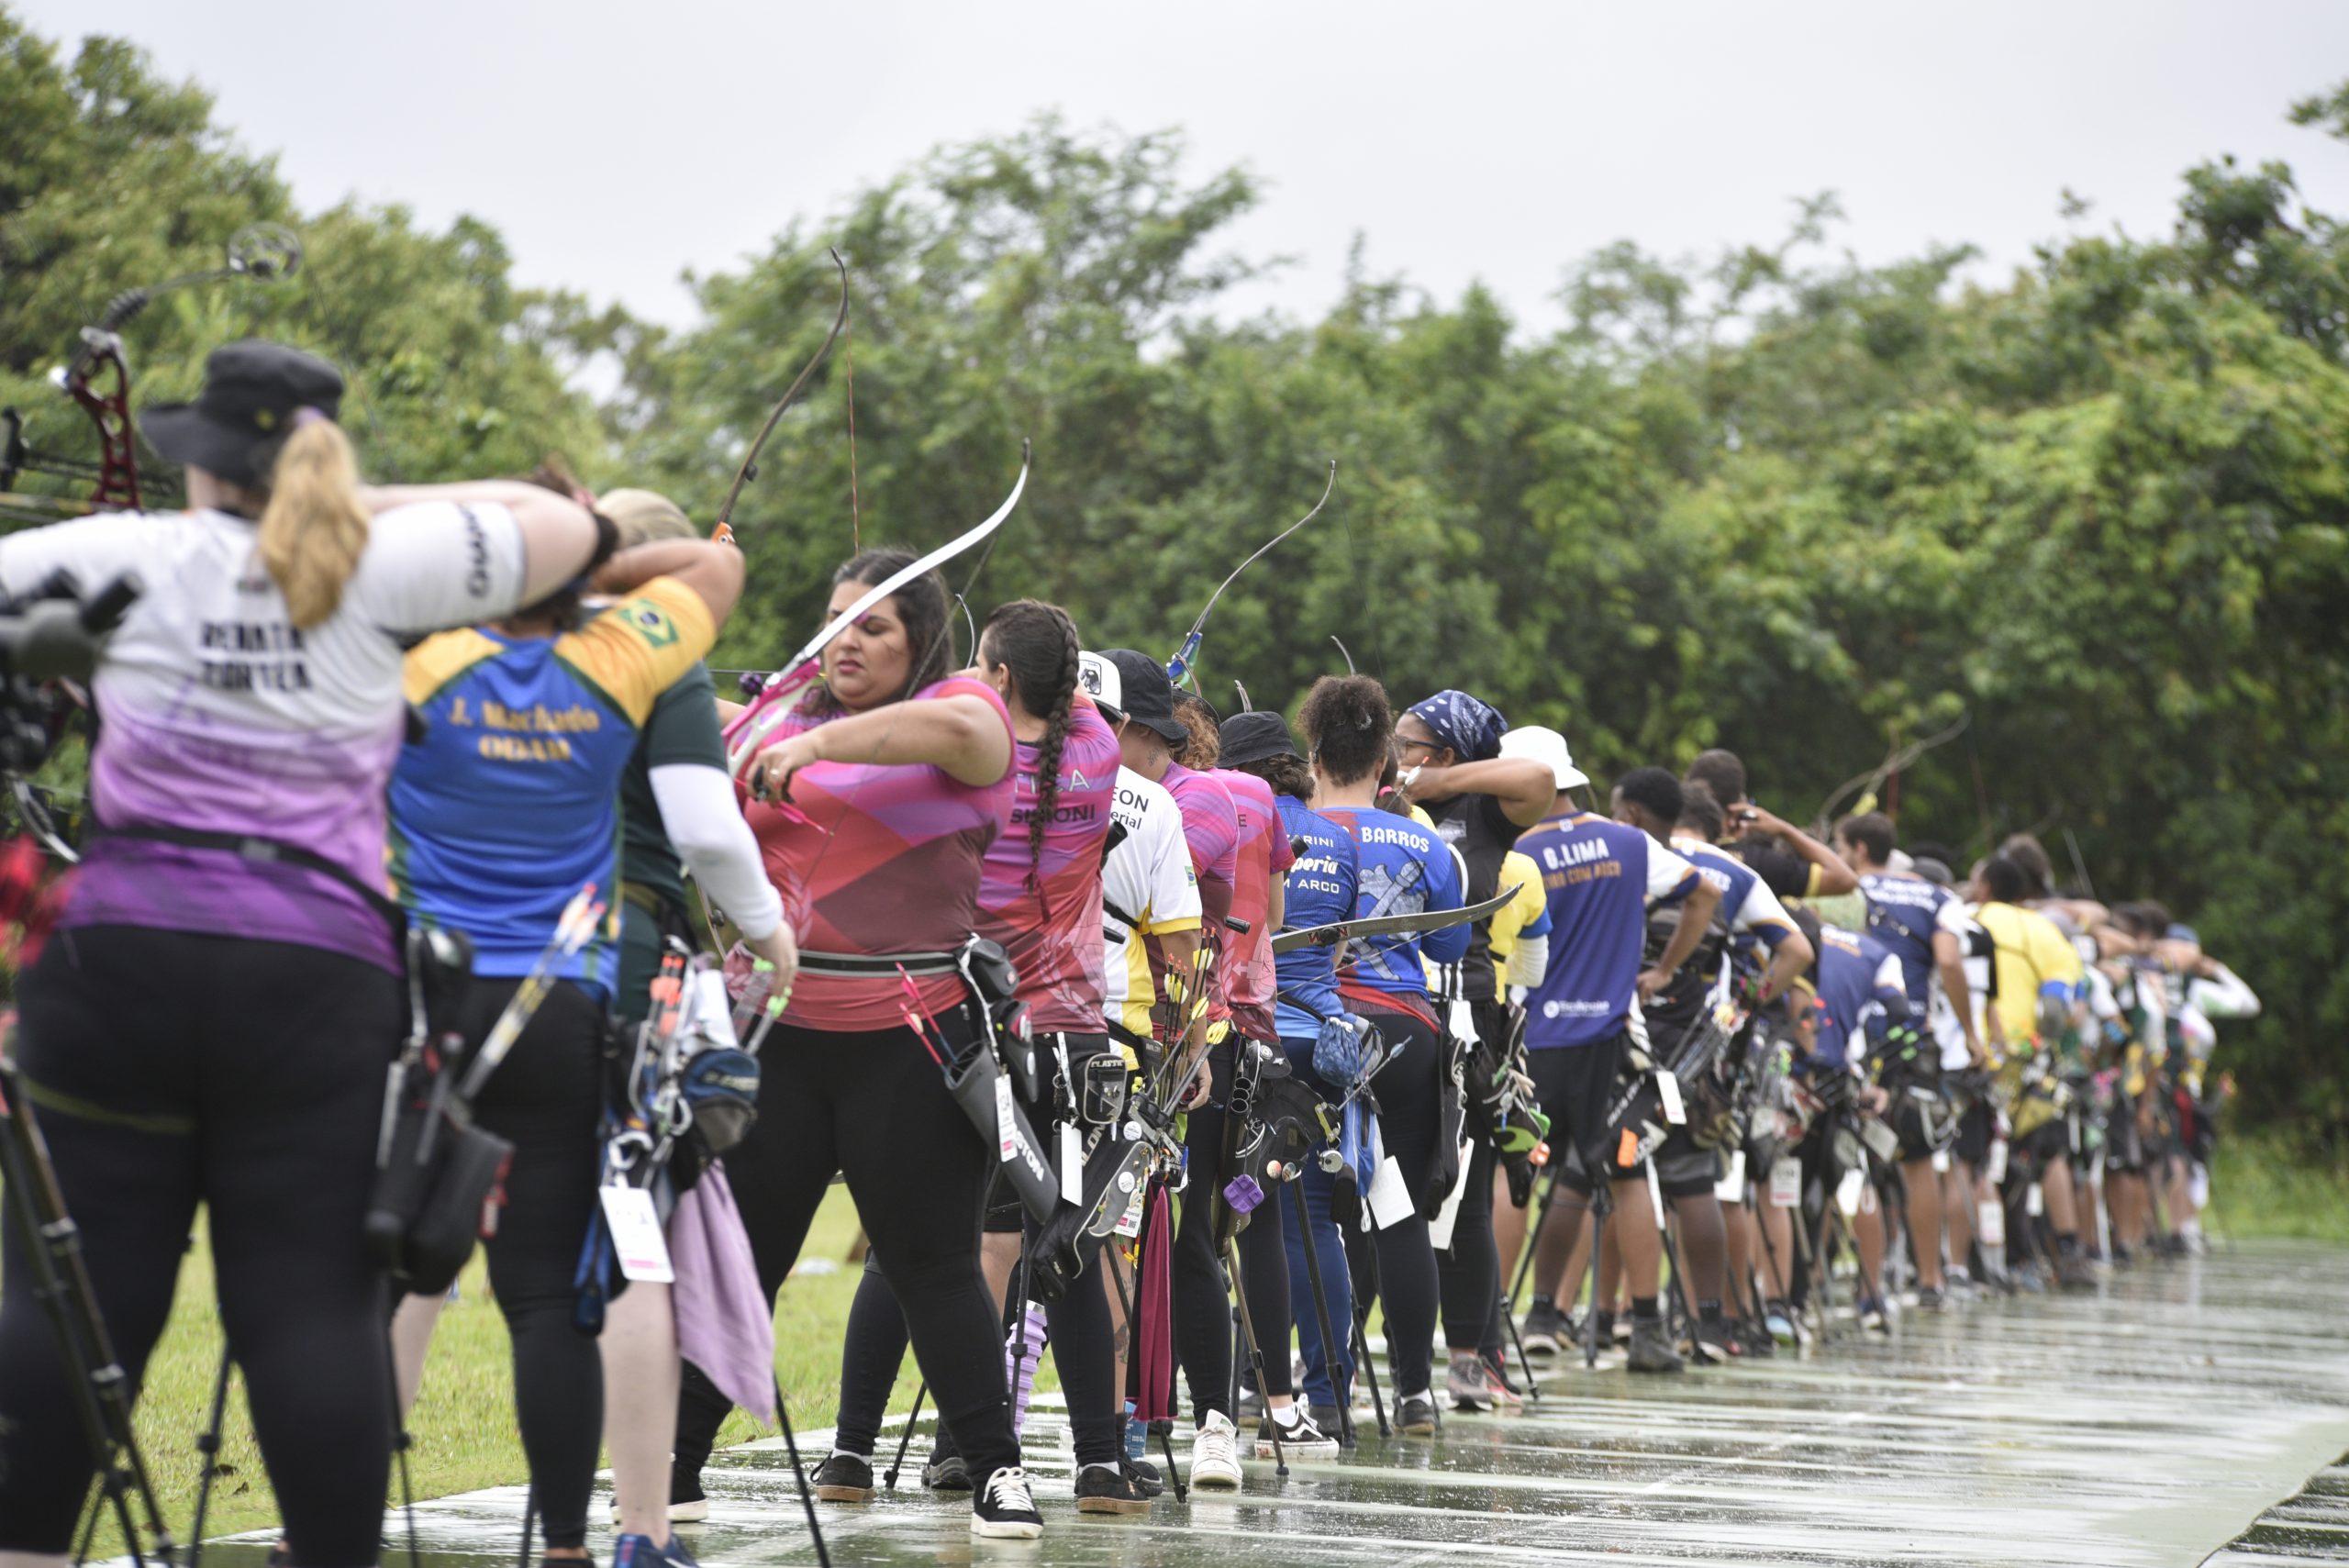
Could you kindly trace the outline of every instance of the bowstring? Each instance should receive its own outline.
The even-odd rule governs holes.
[[[851,479],[852,553],[861,553],[861,510],[858,482],[853,380],[853,323],[852,313],[845,328],[843,347],[846,381],[847,421]]]

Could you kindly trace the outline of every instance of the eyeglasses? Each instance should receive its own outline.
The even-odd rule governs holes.
[[[1413,739],[1397,737],[1398,750],[1408,750],[1415,748],[1431,752],[1442,748],[1437,743],[1419,741]]]

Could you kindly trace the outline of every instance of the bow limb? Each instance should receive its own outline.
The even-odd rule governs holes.
[[[748,450],[718,512],[711,535],[714,540],[724,542],[735,539],[730,521],[736,503],[748,483],[758,475],[757,457],[785,412],[793,406],[815,372],[823,364],[846,324],[850,309],[849,272],[837,246],[828,250],[840,274],[841,296],[837,315],[825,340],[772,408]]]
[[[1324,494],[1307,514],[1256,550],[1228,575],[1213,593],[1186,637],[1178,653],[1167,663],[1167,675],[1172,684],[1180,687],[1192,678],[1206,624],[1220,597],[1242,572],[1310,521],[1322,510],[1334,489],[1337,463],[1330,459]]]
[[[903,586],[980,544],[990,541],[1021,499],[1030,472],[1031,444],[1023,439],[1021,468],[1010,494],[994,513],[968,530],[898,571],[867,591],[827,625],[763,684],[748,706],[725,728],[729,770],[738,777],[785,716],[785,702],[814,681],[820,673],[822,652],[840,633]]]

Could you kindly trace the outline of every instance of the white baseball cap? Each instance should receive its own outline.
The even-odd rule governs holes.
[[[1097,652],[1085,651],[1079,653],[1078,686],[1091,697],[1097,706],[1123,715],[1122,683],[1117,665]]]
[[[1553,770],[1557,791],[1588,784],[1590,780],[1574,762],[1567,741],[1560,732],[1543,726],[1511,727],[1501,738],[1500,751],[1504,757],[1523,758],[1542,762]]]

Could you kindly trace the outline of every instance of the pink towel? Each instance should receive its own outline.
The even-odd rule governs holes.
[[[1174,1396],[1171,1289],[1172,1230],[1167,1195],[1163,1184],[1153,1184],[1149,1195],[1143,1227],[1138,1295],[1134,1309],[1139,1320],[1140,1387],[1135,1416],[1144,1421],[1172,1419],[1176,1414]]]
[[[702,1370],[732,1402],[766,1422],[774,1420],[774,1342],[771,1304],[762,1291],[751,1247],[720,1164],[713,1164],[678,1202],[667,1231],[674,1274],[674,1302],[680,1353]]]

